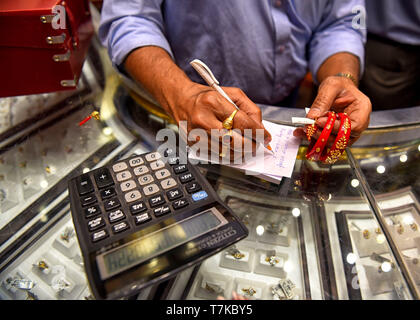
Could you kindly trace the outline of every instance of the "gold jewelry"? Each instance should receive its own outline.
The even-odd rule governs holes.
[[[238,111],[236,108],[229,117],[224,120],[222,124],[224,129],[231,130],[233,127],[233,120],[235,116]]]
[[[369,239],[370,238],[370,234],[369,230],[365,229],[364,231],[363,229],[363,236],[365,239]]]
[[[244,294],[248,296],[252,296],[251,297],[256,294],[256,290],[251,287],[247,288],[240,289],[245,293]]]
[[[413,222],[413,223],[410,224],[410,226],[413,231],[417,231],[418,229],[418,225],[417,224]]]
[[[279,259],[275,256],[267,256],[265,260],[267,262],[272,266],[277,265],[275,264],[279,263]]]

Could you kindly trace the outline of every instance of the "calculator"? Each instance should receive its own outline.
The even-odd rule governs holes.
[[[183,161],[169,148],[162,152],[152,152],[142,155],[135,155],[81,175],[69,180],[69,189],[72,217],[84,260],[84,265],[91,290],[97,299],[117,299],[134,295],[146,287],[171,278],[181,271],[196,264],[247,236],[249,231],[227,206],[223,203],[209,183],[197,168],[188,161]]]

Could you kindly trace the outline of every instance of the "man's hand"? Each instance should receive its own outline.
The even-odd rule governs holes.
[[[230,116],[235,109],[235,107],[216,91],[208,87],[194,83],[172,102],[172,108],[178,111],[173,115],[177,122],[184,120],[187,121],[188,133],[193,129],[205,129],[209,138],[213,129],[223,130],[223,121]],[[243,91],[237,88],[233,88],[223,87],[223,89],[232,100],[240,109],[235,115],[233,123],[233,129],[239,129],[243,135],[239,135],[237,132],[233,132],[231,143],[231,155],[233,155],[234,146],[241,145],[241,151],[244,149],[246,139],[252,144],[252,150],[255,151],[257,146],[252,140],[256,138],[256,129],[264,130],[264,143],[267,144],[271,141],[271,136],[262,124],[262,119],[261,110],[245,95]],[[245,129],[252,129],[252,136],[243,136]],[[210,139],[209,140],[209,151],[210,149]]]
[[[343,112],[347,113],[351,121],[351,136],[349,146],[353,144],[360,136],[364,130],[368,127],[372,108],[369,98],[360,91],[350,79],[342,77],[332,76],[326,78],[321,84],[316,98],[313,103],[307,116],[308,118],[317,119],[316,123],[319,128],[323,128],[327,120],[327,111]],[[303,129],[300,128],[295,131],[295,136],[305,136]],[[333,133],[338,133],[340,123],[336,120]],[[313,136],[316,140],[319,136],[321,131],[319,131]],[[333,142],[336,137],[330,137],[329,143]]]
[[[172,60],[165,50],[160,48],[152,47],[144,47],[134,50],[127,58],[125,62],[125,68],[133,78],[142,84],[156,99],[159,103],[176,121],[187,121],[187,134],[193,129],[199,128],[206,130],[208,137],[208,150],[210,150],[211,144],[210,134],[212,129],[223,129],[223,121],[231,115],[236,108],[216,91],[209,87],[191,81],[186,75]],[[264,129],[264,141],[267,145],[271,140],[271,136],[263,127],[260,109],[238,88],[222,88],[240,109],[235,116],[233,122],[233,128],[238,130],[251,129],[252,135],[248,140],[256,138],[256,129]],[[231,160],[233,153],[233,147],[244,143],[247,138],[233,131],[231,142]],[[253,152],[256,148],[256,144],[252,143]],[[194,140],[189,143],[194,144]]]

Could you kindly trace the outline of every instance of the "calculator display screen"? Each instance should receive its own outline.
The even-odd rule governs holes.
[[[143,237],[132,241],[120,247],[114,249],[97,257],[98,264],[102,281],[129,268],[167,251],[202,235],[214,229],[223,224],[224,219],[220,214],[215,214],[211,209],[200,214],[188,218],[147,235]]]

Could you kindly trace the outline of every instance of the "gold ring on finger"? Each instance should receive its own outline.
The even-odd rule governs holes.
[[[233,127],[233,120],[235,116],[238,111],[237,109],[235,110],[234,110],[230,116],[224,120],[222,124],[224,129],[231,130]]]

